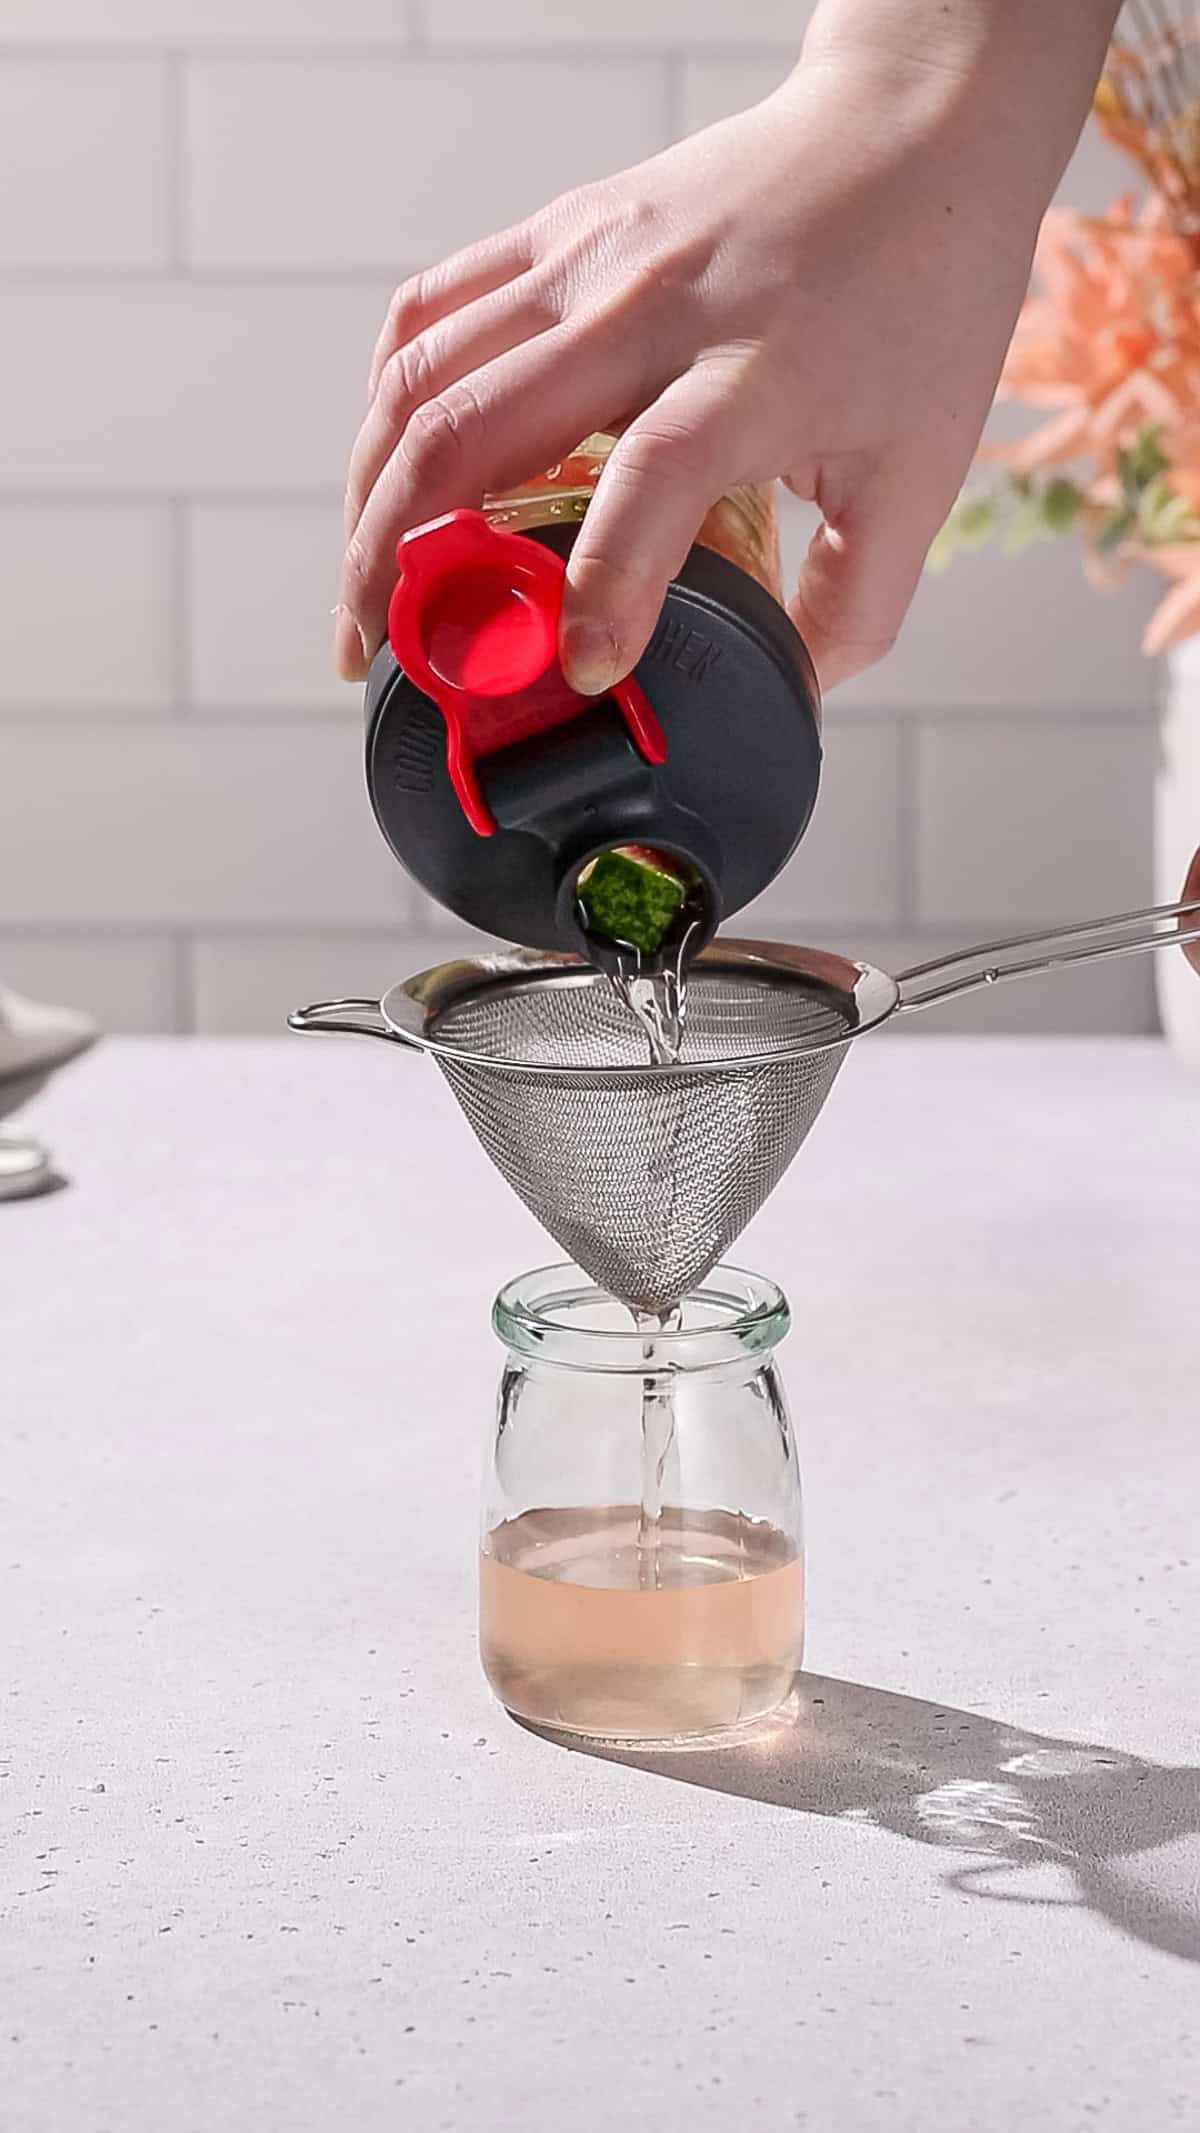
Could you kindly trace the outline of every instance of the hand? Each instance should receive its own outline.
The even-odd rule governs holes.
[[[826,687],[885,652],[897,633],[933,538],[957,493],[977,444],[1027,279],[1038,221],[1083,111],[1105,45],[1075,18],[1098,0],[1067,0],[1050,14],[1075,40],[1053,56],[1075,116],[1050,128],[1035,108],[1051,91],[1009,34],[1050,36],[1042,0],[976,0],[956,14],[929,0],[823,0],[800,67],[774,98],[613,180],[585,188],[401,288],[392,302],[371,369],[368,413],[353,450],[346,501],[347,546],[337,629],[338,667],[357,679],[384,635],[397,537],[410,526],[514,484],[563,456],[589,431],[625,425],[570,558],[561,647],[567,675],[584,693],[599,694],[637,663],[705,513],[730,485],[779,477],[823,514],[791,610]]]

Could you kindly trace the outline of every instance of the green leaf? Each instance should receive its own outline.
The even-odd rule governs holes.
[[[1005,545],[1008,553],[1016,552],[1036,541],[1069,531],[1076,521],[1083,501],[1082,493],[1076,484],[1066,477],[1056,476],[1039,485],[1027,478],[1012,485],[1016,501],[1007,527]]]
[[[939,575],[948,568],[959,552],[960,545],[948,520],[935,536],[927,552],[924,567],[932,575]]]
[[[1175,492],[1166,478],[1160,474],[1146,489],[1140,501],[1137,516],[1138,534],[1149,545],[1158,545],[1194,537],[1200,533],[1200,525],[1189,501]]]
[[[1133,531],[1137,522],[1135,512],[1127,506],[1113,513],[1101,526],[1096,537],[1096,546],[1104,553],[1113,552]]]
[[[1051,478],[1042,495],[1042,515],[1047,531],[1054,534],[1070,531],[1076,523],[1083,503],[1083,495],[1077,484],[1066,477]]]
[[[1045,536],[1048,530],[1044,520],[1042,500],[1035,492],[1020,500],[1013,511],[1006,526],[1004,544],[1005,552],[1011,554],[1019,552]]]
[[[967,548],[978,548],[985,544],[993,530],[995,519],[995,506],[992,498],[985,495],[972,495],[964,498],[958,508],[958,531],[960,540]]]
[[[1161,445],[1161,432],[1159,426],[1147,426],[1140,433],[1133,447],[1121,449],[1118,454],[1118,469],[1122,492],[1128,505],[1136,506],[1145,490],[1170,467]]]
[[[926,561],[927,568],[936,573],[945,569],[958,553],[977,549],[983,546],[993,531],[995,522],[995,502],[989,495],[965,492],[958,500],[930,547]]]

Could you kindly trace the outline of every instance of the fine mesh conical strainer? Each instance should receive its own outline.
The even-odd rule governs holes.
[[[1008,978],[1200,938],[1200,903],[1190,903],[992,944],[942,959],[895,979],[864,964],[808,949],[719,939],[699,956],[689,972],[684,1047],[674,1067],[647,1064],[645,1032],[604,975],[568,958],[518,951],[445,964],[394,987],[380,1003],[353,999],[307,1008],[289,1018],[292,1028],[371,1034],[430,1052],[480,1141],[515,1191],[562,1248],[604,1289],[641,1313],[664,1312],[704,1279],[765,1201],[804,1141],[828,1096],[852,1038],[903,1012]]]

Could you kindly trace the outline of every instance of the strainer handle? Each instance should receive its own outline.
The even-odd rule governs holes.
[[[997,983],[1058,970],[1074,964],[1134,954],[1200,941],[1200,898],[977,945],[909,969],[898,978],[900,1011],[914,1011]]]
[[[315,1004],[293,1012],[288,1017],[288,1028],[303,1033],[338,1033],[370,1036],[402,1045],[407,1041],[391,1028],[383,1016],[378,1000],[349,998],[335,1001]]]

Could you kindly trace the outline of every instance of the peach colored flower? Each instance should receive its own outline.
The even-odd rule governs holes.
[[[1062,209],[1047,214],[1037,252],[1038,291],[1023,306],[997,397],[1062,411],[1018,444],[989,448],[988,455],[1024,472],[1091,457],[1097,471],[1112,471],[1119,448],[1132,444],[1148,425],[1163,430],[1163,449],[1172,457],[1170,437],[1200,406],[1200,272],[1189,243],[1169,228],[1161,202],[1153,202],[1138,215],[1127,195],[1101,217],[1090,218]]]
[[[1146,652],[1162,651],[1200,630],[1200,539],[1173,538],[1179,517],[1138,523],[1115,552],[1094,543],[1123,507],[1122,461],[1151,430],[1167,468],[1152,494],[1157,508],[1200,516],[1200,264],[1194,244],[1171,225],[1169,204],[1157,196],[1139,211],[1125,195],[1099,218],[1056,209],[1046,216],[1036,258],[1037,288],[1024,305],[996,397],[1051,411],[1047,420],[1019,442],[985,447],[985,455],[1024,476],[1067,467],[1083,496],[1081,516],[1090,575],[1108,581],[1134,560],[1150,563],[1173,582],[1145,633]],[[1163,524],[1163,539],[1153,540],[1153,523]]]
[[[1146,10],[1132,43],[1115,39],[1093,105],[1098,126],[1149,182],[1149,197],[1141,207],[1126,193],[1099,217],[1054,209],[1045,218],[1035,261],[1035,285],[1021,312],[996,397],[1043,411],[1045,419],[1016,442],[987,444],[981,456],[1013,470],[1020,495],[1010,527],[1018,541],[1074,525],[1082,535],[1085,568],[1093,581],[1110,584],[1134,565],[1147,563],[1170,582],[1143,640],[1148,652],[1159,652],[1200,631],[1200,12],[1187,20]],[[984,525],[995,523],[993,502],[980,499]]]

